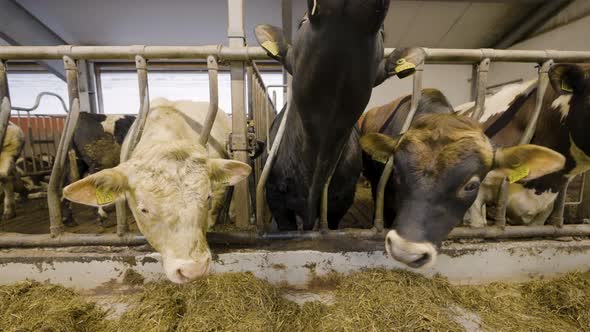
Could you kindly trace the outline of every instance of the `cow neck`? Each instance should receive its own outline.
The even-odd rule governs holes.
[[[392,122],[399,109],[409,101],[411,97],[411,95],[407,95],[401,99],[397,105],[389,115],[385,122],[384,123],[380,128],[377,133],[384,133],[385,130],[388,129]]]

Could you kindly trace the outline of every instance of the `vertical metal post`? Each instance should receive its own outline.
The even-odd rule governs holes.
[[[293,18],[292,11],[292,0],[282,0],[281,4],[282,14],[282,21],[283,33],[287,43],[291,44],[293,34],[292,29],[293,24],[292,23]],[[283,67],[283,84],[287,86],[283,90],[283,94],[284,100],[288,100],[287,97],[289,93],[291,76]]]
[[[375,213],[374,228],[378,233],[384,230],[384,196],[386,187],[393,170],[394,159],[392,155],[388,160],[385,166],[378,184],[376,201],[375,204]],[[416,71],[413,78],[413,92],[411,102],[410,110],[406,118],[401,131],[400,134],[405,133],[410,127],[416,113],[419,101],[421,97],[422,90],[423,68],[423,64],[421,64],[416,67]]]
[[[88,82],[88,94],[90,106],[90,113],[98,113],[98,106],[97,99],[98,95],[97,90],[97,84],[95,66],[94,62],[90,61],[87,61],[86,70]]]
[[[0,59],[0,123],[0,147],[3,146],[4,137],[6,132],[7,127],[10,119],[11,110],[11,106],[9,90],[7,76],[7,70],[5,61]]]
[[[548,219],[548,224],[550,224],[561,228],[564,224],[564,215],[566,199],[566,194],[568,189],[569,181],[568,181],[563,189],[559,192],[557,197],[556,197],[552,213],[551,214]]]
[[[218,112],[218,105],[219,101],[218,92],[218,64],[215,58],[210,55],[207,59],[207,63],[209,78],[209,88],[210,96],[209,109],[203,126],[203,130],[200,136],[199,143],[205,147],[207,143]]]
[[[249,160],[247,138],[247,124],[244,99],[244,83],[245,69],[244,62],[232,61],[230,64],[231,88],[232,98],[232,139],[231,149],[234,159],[248,164]],[[244,24],[244,7],[243,0],[228,0],[228,29],[229,47],[243,47],[245,43]],[[236,218],[236,226],[239,228],[247,228],[250,224],[249,220],[250,214],[248,181],[243,181],[235,186],[234,192],[235,196]]]
[[[104,114],[104,104],[103,97],[102,84],[102,80],[99,66],[94,66],[94,79],[96,96],[97,106],[97,112],[100,114]]]
[[[536,100],[536,104],[534,112],[532,117],[521,139],[520,144],[526,144],[530,143],[536,130],[538,120],[542,109],[543,101],[549,82],[549,77],[548,73],[550,69],[553,64],[553,60],[548,60],[542,64],[539,70],[538,84],[537,91]]]
[[[91,104],[90,95],[88,68],[86,60],[77,60],[78,72],[78,87],[80,99],[80,103],[81,111],[84,112],[91,113],[93,108]]]
[[[258,183],[256,189],[256,222],[258,231],[260,232],[264,231],[265,219],[264,211],[265,205],[264,192],[267,180],[271,170],[284,134],[285,129],[290,107],[286,107],[278,129],[275,138],[263,169]]]
[[[489,68],[491,62],[489,58],[484,58],[480,63],[477,69],[477,83],[475,101],[475,108],[472,114],[472,118],[479,120],[483,114],[485,107],[485,102],[487,83]]]
[[[147,65],[147,61],[143,56],[137,55],[135,58],[136,67],[138,76],[138,80],[140,101],[140,108],[139,113],[131,130],[128,137],[129,143],[126,148],[122,148],[120,162],[122,163],[126,161],[130,158],[132,152],[139,141],[143,132],[149,111],[149,91]],[[128,232],[129,227],[127,223],[126,210],[126,202],[125,198],[119,198],[116,202],[117,228],[117,235],[122,236]]]
[[[498,198],[494,217],[494,221],[495,225],[502,228],[506,226],[506,214],[508,202],[509,194],[509,188],[510,184],[507,178],[503,178],[498,195]]]
[[[476,100],[477,92],[477,80],[478,66],[479,65],[476,64],[472,65],[471,83],[470,94],[470,101],[474,101]]]
[[[63,231],[63,226],[61,208],[61,201],[64,172],[64,168],[69,148],[71,144],[78,120],[80,111],[80,107],[78,89],[78,75],[76,62],[70,56],[64,56],[63,60],[66,73],[70,110],[66,117],[66,121],[59,145],[48,186],[47,193],[50,222],[50,232],[52,237],[59,236]]]

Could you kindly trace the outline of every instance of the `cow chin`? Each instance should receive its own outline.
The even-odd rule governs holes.
[[[435,264],[437,254],[435,246],[431,243],[427,242],[415,242],[404,239],[394,229],[388,232],[385,241],[386,250],[390,257],[413,268],[427,268]]]
[[[180,284],[188,282],[197,278],[205,276],[209,273],[211,262],[211,255],[208,251],[197,259],[181,259],[173,257],[167,257],[163,256],[163,264],[165,272],[169,280],[175,283]]]

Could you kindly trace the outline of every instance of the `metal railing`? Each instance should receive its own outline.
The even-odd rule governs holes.
[[[135,59],[139,82],[140,98],[140,113],[133,130],[130,134],[133,143],[139,142],[149,109],[148,60],[195,59],[208,60],[211,97],[216,96],[216,62],[240,62],[245,66],[250,65],[251,92],[252,114],[257,136],[269,136],[268,129],[271,121],[268,117],[272,100],[260,80],[260,74],[253,63],[254,60],[268,60],[267,53],[258,47],[228,47],[215,45],[209,46],[70,46],[40,47],[10,46],[0,47],[0,139],[4,136],[11,110],[5,61],[25,59],[29,60],[62,59],[66,70],[70,111],[67,115],[65,127],[57,150],[48,192],[48,202],[50,213],[50,235],[12,235],[0,236],[0,247],[98,245],[132,245],[145,243],[144,236],[129,233],[122,210],[123,202],[118,202],[117,235],[65,234],[61,218],[60,203],[65,160],[80,113],[77,61],[83,59]],[[550,62],[590,62],[590,52],[550,51],[533,51],[424,49],[427,63],[478,64],[476,105],[480,114],[485,101],[485,88],[487,80],[487,67],[492,61],[509,62],[525,62],[545,64],[540,72],[540,81],[545,80],[545,70]],[[372,230],[349,230],[270,233],[265,233],[264,198],[256,200],[257,224],[259,232],[240,231],[210,234],[210,243],[254,243],[258,241],[285,240],[292,239],[321,240],[342,238],[361,239],[383,239],[383,191],[390,172],[384,172],[377,202],[375,226]],[[551,236],[573,236],[590,235],[590,225],[564,225],[560,223],[544,226],[509,226],[497,221],[495,226],[480,228],[455,228],[449,238],[505,238]],[[257,198],[263,197],[266,179],[286,126],[287,113],[283,118],[263,169],[257,176]],[[411,112],[404,125],[404,129],[409,128],[422,88],[422,74],[423,66],[419,64],[414,80]],[[234,135],[232,145],[247,148],[247,138]],[[243,118],[244,123],[234,121],[234,127],[246,127],[246,117],[234,117],[244,109],[233,109],[234,120]],[[247,209],[242,212],[242,219],[250,219]],[[387,49],[384,55],[388,55],[393,49]],[[555,211],[559,218],[559,203]],[[203,126],[209,129],[213,122]],[[208,121],[216,119],[210,114]],[[129,155],[131,149],[122,155]],[[540,106],[534,110],[539,113]],[[535,123],[529,124],[534,129]]]
[[[23,107],[11,106],[12,111],[11,121],[22,129],[25,135],[25,145],[20,159],[22,163],[19,175],[23,177],[37,175],[49,175],[51,172],[59,142],[59,138],[63,129],[63,120],[69,111],[68,110],[64,101],[61,96],[55,93],[45,91],[38,94],[35,99],[33,106],[29,107]],[[31,114],[40,107],[43,97],[56,97],[64,111],[64,115],[47,115]]]

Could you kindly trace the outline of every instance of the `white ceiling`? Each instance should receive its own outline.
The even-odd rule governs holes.
[[[142,44],[163,45],[214,44],[227,42],[227,0],[124,0],[54,0],[50,1],[28,0],[16,0],[25,8],[68,43],[84,45],[119,45]],[[455,1],[392,1],[389,14],[386,20],[386,43],[388,47],[409,46],[467,48],[490,47],[539,4],[524,4],[516,5],[507,3]],[[254,42],[253,29],[256,24],[266,23],[281,25],[281,0],[247,0],[245,16],[247,39],[250,43]],[[304,0],[293,0],[294,26],[304,11]]]

